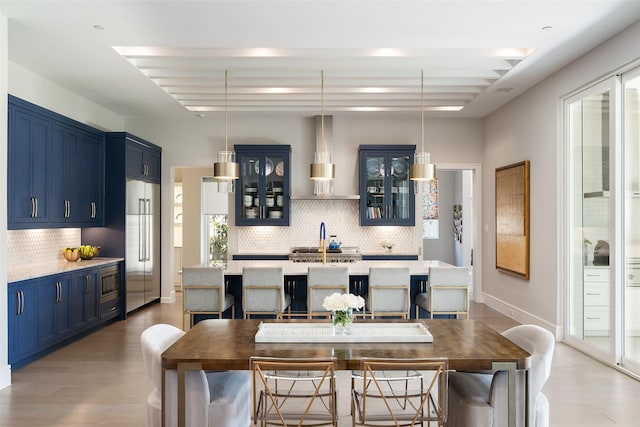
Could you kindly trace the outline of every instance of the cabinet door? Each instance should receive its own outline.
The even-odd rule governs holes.
[[[126,147],[126,173],[127,177],[139,179],[145,179],[144,154],[144,147],[130,140],[127,140]]]
[[[78,200],[77,218],[82,225],[89,226],[99,226],[103,225],[104,199],[104,141],[98,136],[88,133],[82,133],[80,137],[80,143],[78,149],[78,176],[77,180]]]
[[[71,315],[71,276],[68,274],[57,276],[51,276],[41,279],[37,282],[38,300],[38,342],[41,349],[69,336],[71,329],[72,322]]]
[[[8,287],[8,332],[9,336],[8,347],[8,362],[11,364],[23,358],[36,351],[38,343],[37,334],[37,297],[36,288],[32,281],[24,281],[17,284],[13,284]]]
[[[161,153],[155,150],[151,149],[146,149],[143,153],[144,164],[146,167],[146,179],[151,182],[160,183],[161,179]]]
[[[236,155],[240,168],[240,174],[236,196],[236,224],[245,226],[256,225],[265,225],[288,226],[290,221],[290,174],[289,170],[290,154],[290,146],[245,146],[235,145]]]
[[[390,225],[411,226],[415,225],[415,199],[409,176],[409,171],[415,150],[415,146],[360,146],[360,211],[361,225]]]
[[[10,117],[8,137],[8,199],[9,229],[41,227],[45,223],[49,221],[48,176],[50,165],[50,125],[49,121],[24,111],[20,108],[10,108],[9,113]]]
[[[85,269],[73,274],[72,289],[72,301],[71,312],[73,329],[77,331],[91,326],[98,321],[99,305],[98,284],[99,270],[95,269]]]
[[[79,134],[76,130],[56,123],[52,127],[51,150],[51,172],[50,176],[51,186],[51,222],[63,226],[67,223],[71,225],[80,218],[80,204],[78,198],[78,188],[81,184],[78,179],[78,162]]]

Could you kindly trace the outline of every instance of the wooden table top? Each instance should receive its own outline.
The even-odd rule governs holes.
[[[337,357],[338,369],[354,370],[360,368],[360,357],[395,358],[419,358],[448,357],[450,369],[475,371],[492,369],[493,362],[515,362],[518,369],[528,368],[530,354],[480,321],[466,319],[400,320],[387,320],[391,322],[419,322],[425,324],[433,336],[433,343],[298,343],[294,344],[276,343],[255,343],[255,335],[261,322],[276,322],[272,320],[209,319],[200,322],[162,354],[162,366],[168,369],[177,369],[178,363],[199,362],[204,370],[250,370],[249,359],[253,356],[310,358]],[[280,322],[307,322],[310,320],[281,320]]]

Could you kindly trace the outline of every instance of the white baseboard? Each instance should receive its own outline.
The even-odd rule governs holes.
[[[11,368],[9,364],[0,367],[0,389],[2,389],[11,385]]]
[[[489,294],[483,293],[478,301],[485,304],[491,308],[506,316],[523,324],[533,324],[546,329],[553,333],[557,341],[561,340],[563,336],[563,329],[561,325],[556,325],[549,322],[521,309],[511,304],[501,300]]]
[[[175,290],[172,290],[169,295],[170,296],[162,296],[160,302],[163,303],[174,303],[176,300]]]

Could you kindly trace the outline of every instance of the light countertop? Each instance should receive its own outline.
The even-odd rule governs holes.
[[[59,261],[16,267],[9,267],[7,274],[7,279],[9,283],[63,273],[71,272],[82,269],[101,266],[115,263],[123,260],[123,258],[115,258],[97,257],[90,260],[82,260],[75,262],[68,262],[63,259]]]
[[[351,263],[327,263],[326,265],[330,267],[347,267],[349,271],[349,275],[355,276],[359,275],[363,276],[368,275],[370,266],[371,267],[410,268],[410,275],[428,275],[429,267],[452,267],[452,265],[441,261],[416,261],[394,260],[377,260],[373,261],[358,261]],[[198,265],[198,267],[204,267],[208,266],[219,267],[223,267],[226,275],[242,275],[242,271],[244,267],[282,267],[285,275],[295,276],[296,275],[306,275],[309,267],[322,266],[322,263],[310,263],[294,262],[286,260],[240,260]]]

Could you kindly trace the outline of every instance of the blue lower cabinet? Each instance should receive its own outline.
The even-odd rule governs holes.
[[[120,299],[100,303],[100,268],[89,268],[66,273],[12,283],[8,284],[8,361],[13,370],[21,367],[53,351],[87,333],[99,325],[116,318],[119,311]]]
[[[8,348],[8,362],[13,365],[18,362],[27,355],[34,353],[37,349],[38,345],[37,326],[37,315],[38,311],[37,304],[37,287],[35,281],[23,281],[10,284],[8,287],[8,333],[9,337]]]
[[[418,313],[416,311],[416,307],[415,303],[416,297],[419,293],[423,293],[427,291],[428,275],[422,276],[411,276],[410,294],[410,298],[412,305],[410,308],[410,314],[411,318],[417,318]],[[429,313],[421,309],[420,314],[420,318],[426,318]]]
[[[285,276],[285,293],[291,295],[291,313],[297,317],[306,315],[307,311],[307,275],[301,275],[299,276]]]
[[[368,276],[366,275],[358,276],[360,275],[353,275],[349,277],[350,284],[349,289],[352,294],[364,297],[368,294]]]
[[[52,276],[37,280],[38,298],[38,344],[39,348],[44,348],[68,337],[71,332],[71,274]]]

